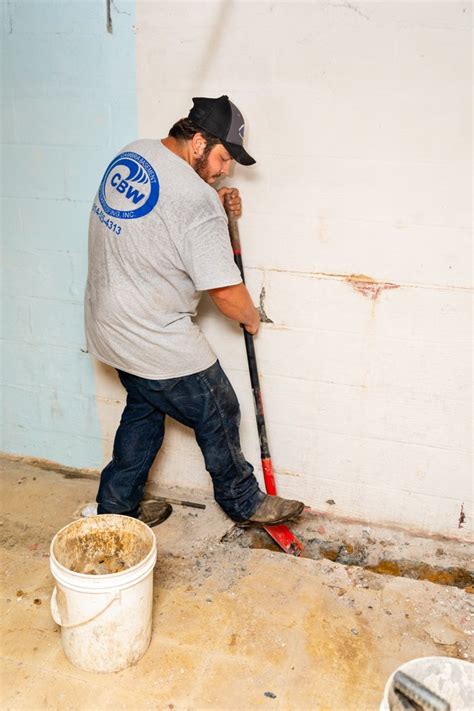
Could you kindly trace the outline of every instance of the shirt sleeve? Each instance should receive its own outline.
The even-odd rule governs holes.
[[[197,291],[201,291],[239,284],[242,280],[240,272],[234,261],[227,225],[227,219],[223,216],[214,216],[192,226],[184,234],[181,257],[186,270],[193,281]]]

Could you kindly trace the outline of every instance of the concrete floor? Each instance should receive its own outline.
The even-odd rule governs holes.
[[[155,573],[154,630],[150,649],[138,664],[118,673],[102,675],[80,671],[69,663],[63,655],[59,630],[51,618],[49,604],[53,583],[49,568],[49,542],[56,531],[75,517],[84,503],[93,500],[97,482],[34,467],[21,462],[2,459],[2,509],[0,530],[3,576],[1,595],[2,641],[2,710],[78,709],[100,711],[104,709],[210,710],[341,711],[378,709],[386,679],[399,664],[420,656],[443,655],[472,659],[472,595],[466,590],[426,582],[382,575],[357,567],[326,560],[298,559],[264,549],[248,549],[237,536],[227,535],[233,525],[203,492],[174,490],[168,494],[207,503],[205,512],[176,506],[170,519],[156,529],[158,560]],[[297,531],[323,530],[331,524],[323,518],[306,514]],[[440,541],[428,540],[427,548],[440,551]],[[454,544],[443,541],[444,552]]]

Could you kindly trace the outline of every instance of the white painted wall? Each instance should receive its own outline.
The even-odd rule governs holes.
[[[240,226],[249,287],[256,301],[265,285],[265,310],[274,323],[263,325],[257,343],[270,443],[281,494],[301,498],[315,509],[380,522],[390,522],[453,535],[465,535],[470,522],[471,294],[470,211],[471,7],[469,2],[166,2],[138,1],[136,27],[139,124],[141,136],[162,137],[175,120],[188,112],[192,96],[229,94],[247,117],[249,151],[259,160],[255,169],[236,168],[231,183],[241,188],[245,209]],[[247,458],[257,464],[259,453],[241,332],[206,305],[200,321],[238,392],[243,412],[242,439]],[[191,433],[171,423],[153,474],[153,481],[209,486],[202,459]],[[109,448],[120,411],[121,390],[100,366],[98,389]],[[462,505],[467,517],[463,530],[458,527]],[[388,286],[376,295],[369,281]]]

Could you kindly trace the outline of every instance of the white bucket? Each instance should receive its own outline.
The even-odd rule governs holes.
[[[389,694],[393,678],[397,671],[401,671],[418,681],[450,704],[453,711],[472,711],[474,694],[474,665],[469,662],[449,657],[441,656],[437,657],[423,657],[412,660],[402,665],[393,672],[386,683],[383,700],[380,706],[380,711],[390,711]]]
[[[156,560],[156,541],[152,531],[145,523],[133,518],[111,514],[78,519],[60,530],[52,540],[50,551],[50,567],[56,583],[51,600],[51,610],[54,621],[61,626],[62,644],[67,658],[76,666],[89,671],[102,672],[118,671],[138,661],[146,651],[151,639],[153,588],[153,570]]]

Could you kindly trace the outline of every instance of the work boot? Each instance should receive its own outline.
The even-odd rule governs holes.
[[[138,512],[137,518],[148,525],[149,527],[153,527],[165,521],[172,513],[172,506],[164,500],[157,500],[149,499],[141,502]]]
[[[242,522],[237,523],[238,526],[246,527],[254,525],[261,527],[281,524],[294,519],[301,515],[305,506],[302,502],[286,499],[276,496],[265,495],[264,499],[252,516],[248,519]]]

